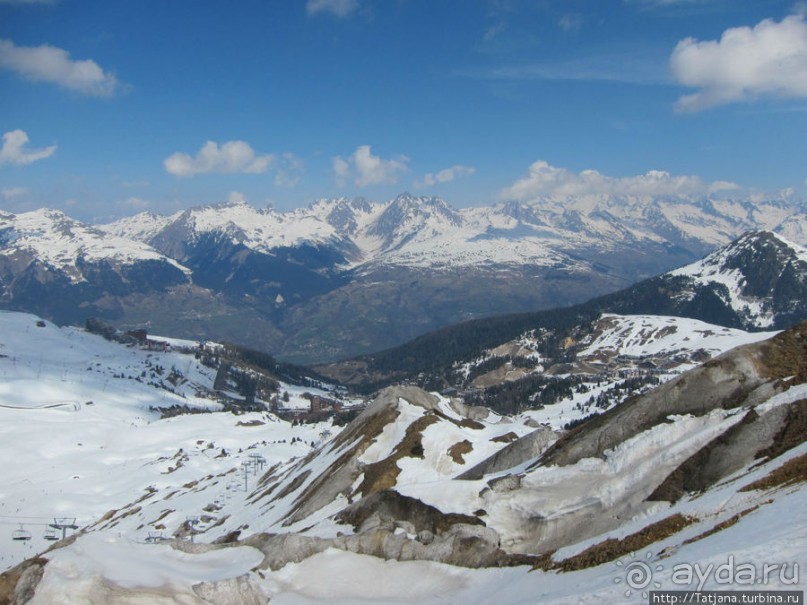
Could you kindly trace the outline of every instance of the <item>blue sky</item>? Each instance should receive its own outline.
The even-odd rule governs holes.
[[[16,212],[43,206],[59,208],[82,220],[106,220],[148,209],[160,213],[239,197],[285,211],[324,197],[359,195],[381,201],[403,191],[440,196],[459,207],[592,191],[805,197],[807,186],[807,3],[755,0],[199,0],[0,0],[0,209]]]

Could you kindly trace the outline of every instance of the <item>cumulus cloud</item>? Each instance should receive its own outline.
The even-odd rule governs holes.
[[[57,145],[52,145],[42,149],[36,150],[27,149],[27,145],[29,138],[25,131],[19,129],[7,132],[2,137],[3,143],[0,149],[0,164],[28,165],[36,161],[50,157],[57,149]]]
[[[680,112],[695,112],[724,104],[753,100],[759,97],[807,98],[807,23],[803,14],[793,14],[779,22],[769,19],[764,20],[754,27],[739,27],[726,30],[719,40],[703,41],[687,38],[678,43],[671,56],[670,65],[674,77],[683,86],[700,89],[694,93],[680,97],[674,107]]]
[[[475,168],[461,165],[456,165],[442,170],[436,173],[427,173],[424,177],[422,181],[416,181],[415,186],[420,188],[425,187],[429,187],[438,184],[447,183],[463,177],[469,176],[475,173]]]
[[[355,11],[359,8],[359,4],[358,0],[308,0],[306,6],[306,10],[309,15],[315,15],[321,13],[330,13],[339,17],[346,17]]]
[[[235,173],[254,174],[263,173],[267,171],[275,160],[275,156],[271,154],[257,155],[251,146],[245,141],[228,141],[220,145],[212,141],[207,141],[195,157],[185,153],[178,152],[173,154],[164,160],[164,167],[167,172],[179,177],[190,177],[198,174],[217,173],[231,174]]]
[[[541,197],[565,198],[589,195],[644,196],[665,196],[680,197],[704,195],[719,191],[739,189],[737,184],[725,181],[707,183],[696,176],[674,176],[664,171],[653,170],[641,175],[626,177],[611,177],[594,170],[584,170],[579,173],[575,173],[563,168],[555,167],[540,159],[530,166],[528,174],[500,192],[499,197],[505,200],[513,200],[526,201]]]
[[[120,89],[120,84],[114,75],[103,70],[98,64],[91,60],[73,60],[67,51],[48,45],[33,47],[16,46],[11,40],[0,39],[0,68],[11,70],[31,81],[52,83],[80,93],[92,96],[111,96]]]
[[[348,179],[353,179],[356,186],[363,187],[374,184],[396,183],[399,175],[408,170],[408,158],[402,155],[392,159],[386,159],[373,155],[369,145],[362,145],[357,148],[354,153],[346,159],[339,156],[335,157],[332,163],[338,185],[343,186]]]
[[[23,187],[14,187],[10,188],[3,188],[0,192],[4,200],[8,201],[18,197],[24,196],[28,194],[28,189]]]

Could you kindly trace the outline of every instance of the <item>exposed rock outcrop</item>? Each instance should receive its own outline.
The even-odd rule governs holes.
[[[726,409],[757,405],[783,389],[776,382],[767,378],[762,346],[746,345],[728,352],[640,397],[629,400],[582,425],[552,446],[540,460],[541,465],[569,465],[588,457],[603,457],[604,452],[642,432],[666,421],[668,416],[688,414],[701,416],[715,409]]]
[[[248,573],[238,577],[214,582],[203,582],[192,586],[193,593],[211,605],[265,605],[270,601],[257,586]]]
[[[535,458],[541,454],[556,440],[558,435],[550,428],[541,426],[541,427],[509,444],[492,456],[457,477],[457,479],[468,480],[477,480],[488,474],[500,472],[514,467]]]

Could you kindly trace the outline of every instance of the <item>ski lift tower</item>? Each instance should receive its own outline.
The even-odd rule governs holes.
[[[61,530],[62,534],[62,539],[66,539],[67,531],[68,529],[73,530],[77,530],[76,518],[61,517],[53,518],[53,523],[49,524],[49,528],[50,527],[57,530]]]
[[[255,473],[257,474],[258,471],[263,469],[266,464],[266,458],[260,454],[256,453],[250,453],[249,456],[249,461],[253,467]]]

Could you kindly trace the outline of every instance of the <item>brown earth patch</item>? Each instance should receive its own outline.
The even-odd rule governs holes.
[[[679,513],[663,519],[621,539],[608,539],[598,544],[592,546],[580,553],[555,564],[554,568],[566,572],[589,568],[618,559],[633,552],[637,552],[658,541],[662,540],[679,532],[697,520],[691,517],[684,516]]]
[[[459,422],[459,426],[463,428],[469,428],[475,430],[482,430],[486,427],[481,423],[469,418],[464,418]],[[452,421],[453,422],[457,422],[447,416],[440,414],[444,418]]]
[[[681,545],[687,545],[695,542],[715,534],[734,525],[743,517],[759,508],[759,506],[755,506],[734,515],[730,518],[716,525],[710,529],[692,538],[685,540]]]
[[[473,450],[473,446],[471,442],[467,440],[456,443],[448,448],[447,452],[454,462],[458,464],[465,464],[464,455],[469,453]]]
[[[801,482],[807,482],[807,453],[798,457],[793,458],[764,477],[743,487],[739,491],[744,492],[756,490],[767,490],[779,487],[791,485]]]
[[[241,421],[237,422],[236,426],[247,427],[253,427],[265,425],[265,422],[255,419],[248,421]]]
[[[438,415],[429,413],[421,417],[408,426],[403,438],[393,451],[387,458],[365,466],[363,480],[357,491],[365,497],[373,493],[388,489],[395,486],[400,469],[397,465],[397,460],[405,457],[424,458],[424,451],[422,443],[422,433],[430,425],[438,422]]]
[[[807,382],[807,322],[803,322],[792,328],[779,334],[763,344],[762,355],[762,372],[768,379],[788,379],[792,377],[796,379],[792,384],[799,384]]]
[[[518,435],[512,431],[502,435],[498,436],[490,439],[491,442],[502,443],[510,443],[514,441],[518,440]]]
[[[299,474],[274,497],[273,501],[281,499],[287,496],[299,488],[302,484],[308,477],[311,473],[310,468],[302,473]]]
[[[152,521],[147,524],[152,525],[154,525],[159,522],[161,521],[170,514],[174,512],[176,512],[172,509],[166,509],[161,513],[159,517]]]
[[[39,579],[44,572],[44,568],[48,560],[42,557],[36,557],[26,560],[15,567],[1,574],[0,575],[0,605],[12,605],[18,602],[15,598],[15,593],[17,585],[21,577],[27,570],[32,569],[29,573],[39,574]],[[33,597],[33,589],[29,595],[19,595],[23,598],[22,602],[26,602]]]

